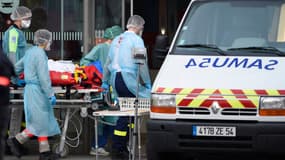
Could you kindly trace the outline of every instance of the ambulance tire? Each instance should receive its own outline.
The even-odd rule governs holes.
[[[169,157],[168,157],[164,154],[166,153],[161,153],[157,154],[152,154],[150,157],[149,155],[147,159],[150,160],[170,160],[173,158]]]
[[[148,152],[147,155],[147,159],[150,160],[159,160],[160,158],[159,153],[150,152],[152,153]]]

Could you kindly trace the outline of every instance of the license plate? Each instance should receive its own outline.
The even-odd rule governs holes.
[[[231,137],[235,137],[236,135],[236,127],[232,127],[218,126],[192,126],[192,131],[194,136],[212,136]]]

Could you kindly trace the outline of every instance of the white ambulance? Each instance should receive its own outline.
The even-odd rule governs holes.
[[[177,160],[203,156],[254,159],[258,157],[271,159],[283,157],[285,160],[285,0],[192,0],[189,5],[153,85],[150,119],[147,124],[147,150],[148,160],[165,159]]]

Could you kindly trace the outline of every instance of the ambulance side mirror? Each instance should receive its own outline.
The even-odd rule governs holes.
[[[156,38],[155,44],[153,49],[152,58],[151,57],[152,61],[152,68],[155,69],[159,69],[161,66],[167,54],[169,49],[168,46],[168,36],[164,35],[158,35]]]

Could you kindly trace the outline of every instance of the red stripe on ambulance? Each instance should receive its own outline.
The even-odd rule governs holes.
[[[250,100],[248,98],[243,91],[244,90],[240,90],[235,89],[231,90],[236,98],[238,98],[238,99],[243,106],[247,108],[256,108],[257,106]]]

